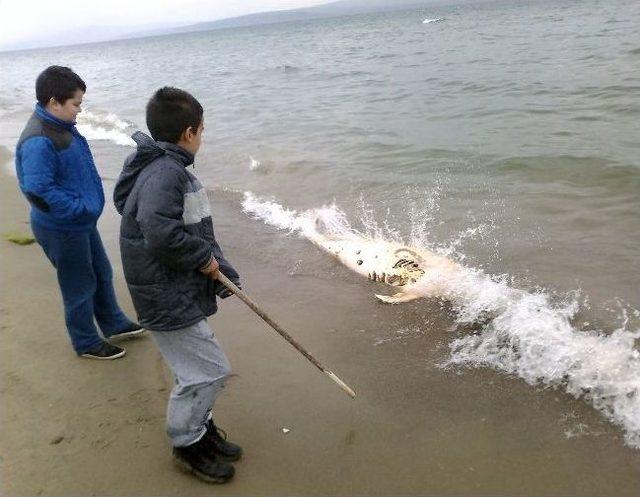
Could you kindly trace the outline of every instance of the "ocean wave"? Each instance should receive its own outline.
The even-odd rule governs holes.
[[[490,166],[500,174],[518,176],[528,183],[555,183],[560,182],[580,188],[607,188],[615,193],[633,191],[637,194],[640,193],[640,168],[634,165],[622,164],[592,156],[581,157],[569,155],[561,156],[535,156],[511,157],[499,160]],[[564,136],[570,136],[569,132],[564,132]]]
[[[458,312],[457,322],[468,323],[488,314],[492,319],[484,326],[480,333],[456,339],[450,344],[451,356],[446,365],[485,366],[516,375],[532,386],[539,385],[562,389],[576,398],[581,398],[589,402],[606,417],[624,430],[627,444],[640,449],[640,353],[636,348],[636,341],[640,336],[640,330],[633,331],[627,330],[626,312],[638,312],[622,308],[623,324],[611,333],[596,329],[578,330],[571,321],[581,309],[577,291],[564,302],[556,303],[544,291],[528,292],[511,288],[505,280],[496,280],[478,272],[471,271],[455,283],[454,309]]]
[[[26,113],[32,110],[31,104],[27,104],[33,97],[27,93],[24,89],[12,88],[0,94],[0,118],[15,113],[22,112]]]
[[[443,298],[451,302],[457,324],[482,323],[482,328],[474,334],[455,339],[450,345],[450,358],[441,366],[489,367],[518,376],[529,384],[563,389],[572,396],[584,399],[625,432],[625,440],[631,447],[640,448],[640,353],[636,348],[636,341],[640,336],[640,330],[630,331],[629,312],[637,319],[640,311],[620,306],[621,323],[619,327],[608,332],[600,329],[580,329],[573,322],[581,308],[579,292],[574,292],[559,301],[546,290],[529,291],[512,287],[508,275],[493,276],[473,268],[461,266],[462,270],[451,274],[426,275],[414,286],[437,284]],[[376,240],[398,242],[400,234],[381,229],[369,211],[361,221],[366,228],[365,232],[354,229],[343,212],[335,204],[301,212],[289,209],[274,201],[262,199],[246,191],[242,205],[245,213],[281,230],[299,234],[311,240],[317,235],[318,226],[323,226],[323,233],[337,238]],[[449,255],[445,250],[428,247],[423,234],[417,226],[408,245]],[[416,222],[423,226],[424,217],[433,216],[434,206],[429,204]]]
[[[104,140],[109,141],[118,145],[135,147],[135,142],[129,137],[129,130],[133,129],[133,124],[121,119],[116,115],[112,113],[98,112],[92,112],[84,109],[78,116],[77,123],[78,130],[89,140]]]
[[[422,21],[423,24],[428,24],[436,22],[444,21],[444,18],[427,18]]]
[[[284,73],[295,73],[301,71],[301,68],[299,67],[294,66],[286,64],[283,64],[276,66],[276,69]]]

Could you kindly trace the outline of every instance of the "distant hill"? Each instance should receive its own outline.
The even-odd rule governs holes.
[[[339,0],[330,3],[317,6],[297,9],[250,14],[238,17],[200,23],[167,30],[157,30],[152,34],[166,34],[190,32],[239,27],[270,24],[344,16],[371,12],[390,11],[440,5],[470,3],[478,3],[487,0],[355,0]]]
[[[153,26],[136,28],[116,26],[85,26],[34,39],[29,42],[8,43],[4,47],[0,46],[0,50],[19,50],[39,47],[73,45],[155,36],[229,28],[282,23],[344,16],[372,12],[389,11],[443,5],[451,5],[486,2],[491,0],[339,0],[333,2],[305,8],[258,13],[225,19],[180,26],[175,25]]]

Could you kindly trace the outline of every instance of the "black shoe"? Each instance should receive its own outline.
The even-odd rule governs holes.
[[[234,476],[235,470],[232,465],[218,458],[211,452],[208,441],[204,437],[196,443],[185,447],[173,447],[173,453],[174,459],[179,466],[192,473],[201,480],[211,483],[224,483],[230,480]]]
[[[112,341],[119,341],[125,339],[137,337],[143,334],[146,330],[136,323],[132,323],[131,325],[126,328],[107,337],[106,336],[107,340]]]
[[[209,419],[206,424],[207,430],[203,438],[207,440],[211,447],[213,447],[214,453],[224,460],[229,461],[236,461],[241,458],[243,451],[241,447],[233,443],[226,440],[227,436],[226,432],[216,427],[212,419]]]
[[[102,342],[102,344],[96,348],[81,354],[81,357],[102,360],[110,360],[119,358],[125,356],[125,349],[111,344],[107,342]]]

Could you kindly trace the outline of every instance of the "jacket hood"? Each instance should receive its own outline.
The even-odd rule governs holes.
[[[143,169],[156,159],[165,155],[169,156],[185,167],[193,163],[194,156],[181,147],[175,144],[167,142],[157,142],[151,137],[141,131],[137,131],[131,136],[137,145],[137,151],[132,154],[125,160],[125,164],[114,189],[113,199],[117,211],[122,214],[128,197],[132,190],[139,175]]]

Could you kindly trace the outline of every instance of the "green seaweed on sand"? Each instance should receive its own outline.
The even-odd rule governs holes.
[[[17,233],[3,233],[3,238],[8,241],[20,245],[29,245],[35,242],[35,238],[29,234]]]

